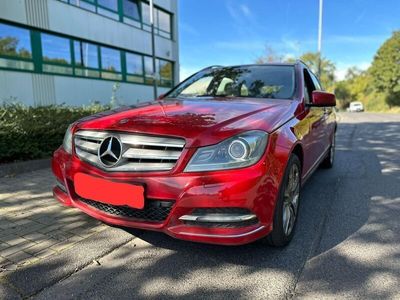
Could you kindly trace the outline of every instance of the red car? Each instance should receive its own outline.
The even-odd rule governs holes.
[[[53,194],[61,203],[78,208],[89,215],[110,224],[164,232],[173,237],[190,241],[229,245],[245,244],[261,239],[274,246],[285,246],[293,237],[300,201],[300,188],[318,166],[332,167],[335,147],[336,116],[333,107],[336,103],[334,95],[323,91],[317,78],[301,61],[291,64],[273,64],[207,68],[193,75],[156,101],[133,107],[126,107],[81,119],[68,128],[62,146],[54,154],[51,167],[58,181]]]

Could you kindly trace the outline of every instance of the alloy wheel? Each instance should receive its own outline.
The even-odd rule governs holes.
[[[283,214],[283,230],[286,236],[290,235],[294,227],[297,215],[298,210],[300,185],[300,171],[298,165],[293,164],[289,172],[289,176],[287,182],[284,193]]]

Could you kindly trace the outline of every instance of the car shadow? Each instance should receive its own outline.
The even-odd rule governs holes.
[[[336,163],[332,169],[318,169],[301,190],[302,201],[295,236],[286,248],[274,248],[258,243],[234,247],[200,244],[177,240],[161,233],[129,229],[116,230],[122,234],[128,233],[139,238],[116,249],[100,260],[99,264],[93,263],[67,277],[54,279],[54,286],[36,291],[38,298],[112,298],[158,299],[163,298],[219,299],[234,298],[287,298],[296,295],[309,295],[309,289],[332,297],[354,293],[369,283],[372,278],[383,273],[392,278],[399,278],[400,239],[398,218],[399,213],[400,175],[400,157],[392,150],[398,148],[400,137],[399,123],[386,123],[380,124],[364,122],[355,124],[341,122],[337,135]],[[71,262],[60,257],[50,260],[41,266],[32,266],[30,274],[46,274],[40,270],[55,272]],[[377,297],[394,298],[398,290],[391,285],[378,291],[366,289],[365,293]],[[379,260],[370,263],[366,253],[371,253],[379,250]],[[14,276],[15,280],[34,280],[20,271],[20,276]]]

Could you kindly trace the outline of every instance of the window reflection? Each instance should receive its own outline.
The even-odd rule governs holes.
[[[14,57],[25,58],[31,58],[32,56],[30,36],[29,30],[20,28],[5,24],[0,24],[0,55],[10,56]]]
[[[48,34],[42,34],[42,48],[43,60],[47,62],[57,63],[64,64],[71,64],[71,59],[70,46],[69,39],[64,38]]]
[[[95,45],[88,43],[78,41],[74,41],[74,46],[75,64],[83,67],[94,68],[99,68],[98,51],[98,47]]]
[[[139,6],[137,2],[138,1],[130,0],[123,0],[123,5],[124,15],[136,20],[140,20],[140,15]]]
[[[101,47],[101,55],[102,69],[105,70],[115,72],[121,72],[121,61],[120,52],[117,50],[105,47]]]

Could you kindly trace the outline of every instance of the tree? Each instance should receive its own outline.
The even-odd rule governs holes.
[[[274,62],[280,62],[284,61],[284,56],[280,55],[271,47],[267,45],[265,48],[265,54],[257,58],[255,61],[256,64],[262,64]]]
[[[338,106],[339,104],[340,108],[344,108],[348,107],[351,101],[352,101],[352,97],[349,85],[347,81],[340,81],[339,83],[338,81],[335,87],[334,92],[338,101]]]
[[[300,56],[300,59],[309,66],[314,73],[319,76],[319,78],[323,87],[328,90],[333,90],[335,78],[334,74],[336,69],[335,64],[329,60],[323,57],[321,59],[321,75],[318,74],[319,54],[312,52],[307,52]],[[296,60],[292,58],[285,58],[285,56],[279,54],[270,47],[267,46],[265,50],[265,54],[259,57],[255,61],[255,63],[260,64],[274,62],[293,62]]]
[[[370,72],[373,78],[373,83],[378,91],[386,94],[385,101],[390,107],[395,106],[400,106],[400,31],[395,31],[389,39],[385,41],[383,45],[379,49],[373,60],[370,70]]]
[[[323,87],[328,90],[332,90],[334,86],[335,78],[335,72],[336,68],[335,64],[331,61],[321,56],[321,74],[318,74],[318,69],[320,54],[315,52],[307,52],[300,56],[300,58],[303,62],[309,66],[309,67],[319,78]]]

